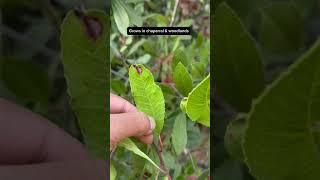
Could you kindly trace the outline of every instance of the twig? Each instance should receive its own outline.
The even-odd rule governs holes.
[[[160,168],[164,171],[163,173],[167,174],[165,175],[169,177],[170,180],[171,178],[171,177],[167,167],[166,168],[164,160],[163,158],[162,149],[158,147],[155,143],[154,141],[152,145],[155,147],[155,148],[160,161],[160,166],[161,166]]]
[[[166,169],[165,165],[162,153],[162,149],[160,149],[154,142],[153,145],[155,148],[160,161],[160,165],[162,169],[166,172],[167,171],[167,167]]]
[[[156,176],[155,179],[156,180],[158,180],[159,179],[160,171],[158,171]]]
[[[179,2],[179,0],[176,0],[175,3],[175,4],[174,8],[173,13],[170,24],[169,26],[172,27],[174,22],[177,10]]]

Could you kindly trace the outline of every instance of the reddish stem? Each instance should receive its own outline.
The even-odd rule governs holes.
[[[155,148],[160,161],[160,165],[161,169],[162,169],[166,172],[165,173],[169,180],[173,180],[172,179],[171,177],[168,169],[165,165],[164,158],[163,160],[162,148],[159,148],[155,143],[154,141],[153,144],[153,145]]]

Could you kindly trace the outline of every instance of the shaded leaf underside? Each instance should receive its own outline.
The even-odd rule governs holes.
[[[85,24],[72,10],[66,17],[61,28],[61,36],[62,56],[66,80],[68,87],[68,92],[71,97],[71,104],[79,122],[79,125],[85,141],[86,145],[93,154],[106,159],[108,154],[108,149],[106,129],[108,128],[107,117],[109,113],[108,104],[109,78],[108,74],[109,71],[107,58],[109,57],[108,50],[109,27],[107,27],[108,17],[103,12],[97,11],[87,11],[84,16],[93,17],[102,25],[103,30],[98,39],[91,39],[86,32]]]
[[[263,93],[254,104],[248,118],[248,122],[244,142],[244,150],[247,164],[248,164],[252,174],[259,179],[270,180],[312,180],[320,178],[320,162],[319,151],[312,132],[314,123],[320,121],[320,47],[320,41],[315,46],[286,72]]]
[[[224,3],[218,6],[212,20],[214,34],[212,44],[213,57],[212,66],[217,86],[218,93],[239,112],[247,112],[250,110],[252,99],[258,96],[264,88],[264,76],[262,67],[262,61],[254,40],[239,19],[233,10],[226,4]]]

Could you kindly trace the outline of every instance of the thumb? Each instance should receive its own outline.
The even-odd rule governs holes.
[[[155,122],[152,118],[145,115],[144,113],[140,112],[128,112],[130,113],[112,114],[110,116],[110,140],[111,145],[114,145],[126,138],[133,136],[141,136],[149,132],[155,128]]]

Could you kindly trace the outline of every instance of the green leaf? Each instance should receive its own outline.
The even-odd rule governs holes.
[[[110,180],[115,180],[117,175],[117,172],[115,168],[111,162],[110,167]]]
[[[119,1],[126,10],[128,15],[130,24],[135,25],[139,27],[142,26],[143,21],[142,17],[135,12],[129,5],[124,3],[123,1],[119,0]]]
[[[182,169],[181,165],[177,164],[175,169],[174,172],[172,179],[178,180],[179,175],[180,176]]]
[[[190,75],[184,65],[180,62],[176,66],[173,73],[173,82],[175,83],[176,87],[182,95],[187,96],[188,96],[188,93],[191,92],[192,88],[192,80]]]
[[[320,95],[320,40],[304,55],[284,73],[269,87],[264,92],[254,103],[247,120],[247,127],[243,145],[245,154],[246,160],[252,174],[259,179],[263,179],[282,180],[286,179],[295,180],[314,180],[320,178],[320,162],[319,151],[313,135],[316,125],[319,121]]]
[[[180,103],[180,108],[182,112],[186,113],[186,107],[188,98],[186,97],[184,97],[182,101]]]
[[[154,16],[157,23],[157,27],[166,27],[169,23],[168,17],[167,19],[165,16],[164,16],[160,14],[157,14]]]
[[[140,57],[137,59],[128,59],[127,61],[131,64],[147,64],[151,59],[151,55],[149,54],[144,54],[144,55]]]
[[[126,39],[125,43],[126,45],[130,45],[133,41],[133,36],[128,36]]]
[[[204,79],[206,67],[204,63],[198,62],[193,62],[191,65],[191,70],[192,78],[197,80],[201,80],[203,77]]]
[[[167,152],[163,152],[163,155],[164,163],[168,169],[175,169],[176,165],[175,158],[170,151],[165,151]]]
[[[189,64],[188,59],[184,52],[182,50],[178,49],[172,54],[174,54],[172,62],[172,69],[174,70],[177,64],[180,62],[186,67],[188,67]]]
[[[198,34],[197,39],[195,41],[195,45],[194,43],[195,48],[200,48],[202,45],[204,41],[204,36],[202,34]]]
[[[143,56],[139,57],[136,61],[137,64],[144,64],[148,63],[151,59],[151,55],[149,54],[144,54]]]
[[[71,98],[71,104],[79,123],[81,131],[84,137],[85,142],[90,151],[100,157],[107,158],[108,152],[108,143],[109,139],[107,138],[106,129],[110,127],[106,117],[109,115],[109,96],[107,92],[109,92],[109,52],[109,37],[108,16],[101,11],[89,11],[85,12],[84,16],[100,25],[101,33],[94,38],[88,34],[85,23],[71,11],[64,20],[61,29],[62,60],[64,67],[64,73],[68,87],[68,92]]]
[[[213,18],[214,36],[212,44],[214,61],[212,62],[213,72],[215,72],[215,76],[218,94],[221,96],[237,110],[241,112],[248,112],[253,98],[257,97],[264,88],[264,78],[261,58],[259,54],[254,40],[246,30],[235,13],[233,12],[231,8],[224,3],[219,5]]]
[[[150,163],[160,170],[162,169],[155,163],[143,152],[136,146],[134,142],[129,139],[124,139],[126,140],[123,140],[117,145],[123,147],[130,151],[131,151],[137,155],[142,157],[149,161]]]
[[[116,91],[116,94],[120,95],[120,96],[125,94],[127,90],[125,85],[123,81],[119,80],[112,80],[111,83],[111,88],[115,93]]]
[[[186,20],[182,20],[177,26],[178,27],[189,27],[193,25],[193,21],[195,20],[191,19],[184,19]]]
[[[132,65],[129,70],[129,79],[131,88],[131,92],[134,99],[136,105],[138,109],[154,119],[156,123],[155,131],[158,136],[163,128],[165,113],[165,103],[163,94],[160,87],[155,83],[152,73],[146,68],[142,65],[138,65]]]
[[[146,40],[144,39],[142,39],[140,40],[133,45],[129,51],[127,55],[127,57],[128,57],[138,50],[140,47],[140,46],[144,44]]]
[[[180,44],[181,39],[179,36],[175,38],[172,48],[172,52],[176,51]]]
[[[191,120],[196,121],[208,127],[210,127],[210,75],[208,75],[205,79],[198,84],[189,94],[185,107],[186,107],[186,111]]]
[[[147,40],[149,41],[145,41],[143,44],[143,48],[145,52],[153,56],[157,56],[157,53],[155,49],[152,45],[152,44],[151,40]]]
[[[130,23],[129,17],[127,12],[125,8],[120,1],[121,0],[114,0],[116,1],[111,1],[113,15],[114,19],[119,31],[124,35],[127,35],[127,28],[129,27]]]
[[[23,99],[23,100],[35,102],[39,102],[44,104],[48,103],[49,97],[49,89],[50,91],[48,75],[36,64],[30,61],[23,60],[9,59],[4,59],[2,66],[2,75],[3,81],[5,86],[18,97]]]
[[[185,114],[181,113],[175,118],[174,127],[173,125],[172,140],[173,146],[177,154],[178,155],[182,153],[186,146],[187,142],[187,134],[186,123],[186,119]]]
[[[285,53],[294,52],[299,50],[303,47],[304,39],[304,24],[302,16],[298,10],[293,4],[284,2],[277,2],[279,3],[274,3],[270,6],[266,8],[262,11],[262,19],[260,35],[260,41],[262,46],[268,50],[274,53]]]

